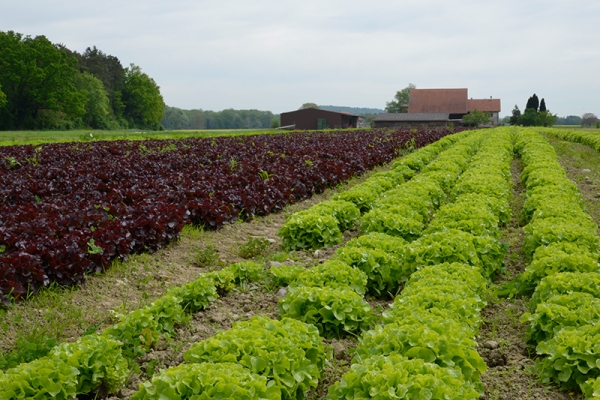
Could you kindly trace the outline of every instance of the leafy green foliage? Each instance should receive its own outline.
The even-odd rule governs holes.
[[[572,326],[576,327],[588,324],[596,324],[600,319],[600,299],[586,293],[573,292],[568,294],[554,296],[537,306],[534,314],[526,313],[521,319],[522,322],[530,322],[527,331],[527,340],[536,343],[549,339],[564,327],[568,326]]]
[[[52,352],[52,357],[59,360],[63,360],[67,364],[77,369],[79,372],[78,380],[76,389],[78,393],[87,393],[102,384],[106,387],[109,393],[114,393],[124,384],[130,373],[127,360],[122,355],[120,342],[98,335],[86,335],[77,340],[75,343],[69,343],[63,344],[55,348]]]
[[[302,397],[310,388],[317,385],[324,363],[324,349],[316,327],[292,319],[284,318],[280,321],[269,319],[265,317],[254,317],[247,321],[235,323],[231,329],[221,332],[210,338],[194,344],[183,356],[187,363],[197,363],[208,362],[213,363],[230,362],[237,363],[246,368],[252,373],[263,376],[274,383],[282,391],[282,398],[294,399],[298,396]]]
[[[283,247],[290,250],[305,249],[316,249],[340,243],[343,236],[338,226],[338,222],[334,217],[327,215],[320,215],[308,211],[293,214],[284,224],[278,233],[279,236],[283,238]]]
[[[554,296],[574,292],[588,293],[600,299],[600,273],[595,272],[591,273],[582,273],[566,272],[547,276],[541,280],[534,293],[529,304],[530,310],[535,310],[538,305]]]
[[[205,273],[205,277],[211,280],[216,288],[218,292],[226,293],[230,291],[235,287],[235,283],[237,278],[235,273],[232,268],[224,268],[217,271],[213,271],[206,274]]]
[[[585,248],[569,242],[555,242],[545,246],[541,246],[536,249],[532,261],[526,268],[524,272],[515,279],[516,293],[520,295],[530,295],[535,289],[541,279],[549,275],[564,272],[600,272],[600,267],[598,264],[598,256],[591,253]]]
[[[272,267],[266,272],[269,278],[270,286],[273,287],[277,287],[288,286],[297,279],[299,275],[305,271],[304,267],[297,265],[283,265],[279,267]]]
[[[396,258],[401,262],[405,254],[404,248],[406,244],[406,241],[400,237],[392,236],[383,233],[375,232],[371,232],[350,240],[346,243],[345,247],[361,247],[381,250]]]
[[[39,335],[35,332],[29,337],[18,337],[16,345],[16,349],[3,355],[0,352],[0,370],[2,370],[15,367],[20,364],[29,362],[47,355],[56,344],[56,339],[48,337],[43,334]]]
[[[473,400],[478,399],[480,395],[469,382],[466,382],[460,372],[451,368],[446,368],[418,359],[408,359],[395,353],[389,356],[375,356],[358,363],[352,365],[350,371],[344,374],[340,382],[330,387],[327,400],[360,399],[375,399],[379,400],[396,399],[440,399]]]
[[[341,200],[353,203],[360,211],[362,213],[369,211],[373,206],[374,203],[384,189],[376,186],[375,184],[369,185],[366,180],[363,184],[359,184],[344,192],[334,196],[333,199],[337,201]]]
[[[214,281],[204,275],[202,275],[197,279],[184,285],[171,288],[168,293],[182,299],[181,305],[184,310],[192,313],[204,309],[218,297]]]
[[[399,237],[411,241],[419,237],[424,227],[422,222],[409,216],[403,215],[392,207],[386,208],[378,208],[372,210],[363,216],[360,227],[361,233],[377,232]]]
[[[413,211],[415,211],[420,215],[420,218],[414,217],[416,219],[422,222],[428,221],[432,210],[433,210],[433,202],[428,198],[423,196],[423,193],[419,193],[415,191],[409,191],[403,186],[400,188],[388,191],[379,198],[373,207],[380,209],[381,208],[403,207],[404,209],[403,213],[411,216]]]
[[[586,399],[595,400],[600,399],[600,378],[590,379],[584,383],[580,385],[581,389],[584,394]]]
[[[496,271],[501,269],[503,265],[503,259],[507,248],[490,237],[476,237],[468,233],[454,229],[431,233],[423,236],[407,246],[406,264],[415,271],[419,266],[440,264],[447,262],[457,262],[464,263],[481,268],[482,275],[489,277]]]
[[[274,400],[281,398],[281,389],[276,385],[270,385],[266,377],[256,374],[236,363],[199,363],[197,364],[183,364],[168,369],[153,377],[151,381],[140,384],[140,390],[131,396],[131,400],[174,399],[214,399],[257,400],[261,399]]]
[[[238,251],[238,255],[244,259],[248,259],[263,255],[265,251],[270,247],[270,243],[267,239],[263,238],[254,238],[250,237],[247,242],[240,245]]]
[[[355,359],[365,359],[370,356],[379,355],[384,356],[397,353],[411,359],[418,358],[426,362],[434,363],[442,367],[456,368],[460,369],[466,379],[474,383],[479,381],[479,377],[486,369],[486,364],[476,350],[476,344],[473,339],[473,331],[465,325],[444,317],[428,314],[423,314],[417,318],[410,316],[398,322],[377,327],[373,330],[365,333],[356,351]]]
[[[296,319],[306,323],[315,325],[321,335],[327,338],[339,338],[351,334],[358,334],[369,327],[374,321],[373,313],[368,303],[357,293],[349,289],[320,288],[316,287],[298,287],[288,292],[287,296],[281,299],[279,303],[279,311],[282,316]]]
[[[476,109],[463,116],[462,121],[464,125],[476,127],[490,123],[490,113],[478,110]]]
[[[593,252],[598,252],[600,249],[600,239],[596,234],[596,229],[579,221],[574,221],[562,218],[550,217],[551,218],[537,219],[523,228],[525,233],[524,245],[523,245],[526,255],[530,258],[539,246],[546,246],[552,243],[561,242],[569,242],[583,247]]]
[[[367,284],[367,275],[363,272],[354,268],[343,262],[338,260],[329,260],[322,264],[303,271],[292,284],[291,287],[325,287],[341,289],[348,288],[360,295],[364,295]]]
[[[426,234],[450,229],[457,229],[471,234],[475,236],[488,236],[498,238],[500,234],[498,227],[499,223],[498,217],[488,209],[476,203],[470,203],[464,202],[446,204],[439,209],[435,217],[425,231]]]
[[[600,377],[600,348],[598,344],[600,340],[600,324],[591,324],[578,327],[565,327],[554,335],[551,339],[539,343],[536,349],[537,353],[547,357],[538,359],[536,365],[543,383],[553,382],[563,386],[568,389],[574,389],[589,379]]]
[[[159,87],[154,80],[141,70],[139,66],[132,64],[125,69],[124,86],[122,94],[122,99],[124,106],[123,116],[127,119],[131,127],[151,129],[157,129],[164,114],[165,104]]]
[[[368,278],[367,288],[369,293],[379,297],[385,297],[392,296],[397,292],[400,282],[406,281],[414,269],[407,268],[407,265],[393,255],[383,250],[364,247],[359,247],[355,246],[347,247],[339,248],[333,258],[341,261],[364,272]]]
[[[229,269],[233,272],[235,278],[234,282],[239,285],[240,284],[251,282],[256,282],[262,280],[265,276],[265,269],[264,264],[250,261],[246,261],[233,264],[226,268]]]
[[[69,400],[75,397],[77,393],[76,389],[78,381],[79,372],[77,368],[69,365],[62,360],[49,357],[43,357],[32,362],[21,364],[15,368],[6,371],[0,374],[0,398],[9,399],[53,398],[60,400]]]
[[[353,203],[342,200],[337,200],[333,201],[327,201],[319,203],[308,210],[312,211],[320,215],[328,215],[332,216],[337,220],[340,231],[351,229],[355,226],[361,215],[360,210]]]

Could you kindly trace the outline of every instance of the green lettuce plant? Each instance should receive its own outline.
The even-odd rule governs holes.
[[[595,272],[589,273],[583,273],[565,272],[547,276],[541,280],[528,304],[529,308],[534,311],[538,305],[554,296],[574,292],[588,293],[600,299],[600,273]]]
[[[290,290],[286,296],[279,301],[279,311],[282,316],[295,319],[316,326],[323,337],[330,339],[359,334],[363,330],[367,329],[374,323],[374,315],[368,303],[357,293],[349,289],[338,289],[326,287],[322,288],[314,287],[300,287]]]
[[[215,336],[194,344],[189,350],[184,353],[184,358],[187,363],[237,363],[252,373],[265,377],[281,390],[281,398],[289,399],[302,398],[311,388],[317,385],[324,363],[324,349],[316,327],[286,317],[279,321],[263,317],[254,317],[249,320],[235,323],[231,329],[217,333]],[[218,364],[212,368],[218,369]]]
[[[283,240],[283,247],[289,250],[310,249],[317,249],[333,245],[340,243],[343,237],[338,225],[338,221],[332,216],[328,215],[321,215],[308,211],[293,214],[283,225],[278,234]]]
[[[303,271],[291,285],[290,287],[328,287],[341,289],[348,288],[360,295],[364,295],[367,284],[367,275],[363,272],[354,268],[343,262],[338,260],[329,260],[322,264]]]
[[[395,399],[437,399],[474,400],[480,398],[480,394],[471,383],[466,381],[458,369],[446,368],[418,359],[408,359],[397,354],[393,354],[389,356],[374,356],[352,365],[349,371],[342,376],[341,381],[330,387],[327,400],[364,399],[390,400]]]
[[[267,377],[256,374],[236,363],[198,363],[196,364],[184,364],[164,370],[152,377],[151,381],[141,383],[139,391],[131,395],[131,400],[193,399],[268,400],[275,400],[282,399],[280,386],[270,384]]]

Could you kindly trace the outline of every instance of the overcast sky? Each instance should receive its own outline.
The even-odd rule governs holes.
[[[167,105],[187,109],[221,110],[226,108],[270,110],[276,113],[298,109],[305,101],[325,105],[384,108],[397,91],[413,83],[419,88],[468,88],[470,98],[501,98],[503,115],[509,115],[516,103],[522,111],[528,98],[534,93],[545,100],[550,111],[560,116],[581,115],[585,112],[600,114],[600,0],[563,1],[553,0],[423,0],[419,1],[389,0],[220,0],[118,0],[6,0],[0,8],[0,31],[12,30],[30,36],[44,35],[51,41],[80,52],[94,45],[105,53],[118,57],[124,66],[135,63],[158,83]]]

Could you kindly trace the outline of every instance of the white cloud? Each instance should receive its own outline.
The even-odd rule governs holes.
[[[515,103],[522,107],[533,92],[545,98],[550,110],[561,115],[580,114],[584,111],[600,113],[597,95],[600,83],[595,77],[600,65],[600,53],[592,39],[599,37],[600,28],[594,19],[600,10],[600,3],[589,1],[567,2],[558,0],[536,1],[426,0],[422,1],[356,0],[284,1],[278,0],[170,1],[46,1],[17,1],[4,8],[0,18],[0,27],[31,35],[44,34],[52,41],[80,51],[93,44],[106,53],[117,56],[124,65],[134,62],[157,81],[168,104],[184,108],[222,109],[227,108],[254,108],[281,112],[296,108],[304,102],[382,108],[395,92],[411,82],[420,87],[468,87],[472,97],[498,97],[502,99],[503,114],[509,114]]]

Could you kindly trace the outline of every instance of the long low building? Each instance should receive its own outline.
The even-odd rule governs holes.
[[[445,127],[449,124],[452,123],[460,124],[460,119],[450,119],[450,113],[383,113],[378,115],[372,120],[376,128],[395,127],[417,127],[421,128],[440,127]]]
[[[280,118],[281,127],[289,127],[293,129],[310,130],[315,130],[341,128],[356,128],[359,120],[360,116],[342,112],[337,112],[313,108],[307,108],[294,111],[281,113]]]

